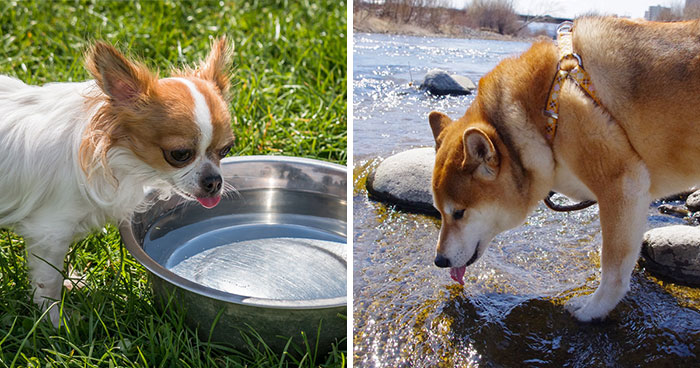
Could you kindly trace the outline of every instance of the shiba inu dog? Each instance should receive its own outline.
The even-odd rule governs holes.
[[[558,45],[550,41],[537,41],[521,56],[504,60],[479,81],[478,95],[463,117],[455,121],[437,111],[428,116],[436,144],[436,158],[432,182],[434,204],[443,217],[434,264],[451,268],[451,276],[461,284],[466,267],[478,259],[496,234],[519,225],[551,189],[576,199],[598,201],[603,238],[600,283],[594,294],[570,300],[566,307],[578,320],[587,321],[605,318],[629,290],[631,275],[638,257],[646,224],[646,213],[652,199],[678,192],[700,182],[700,167],[696,160],[700,153],[700,21],[669,23],[641,22],[607,17],[585,17],[575,21],[571,33],[573,50],[578,60],[560,58]],[[561,69],[571,69],[571,63],[578,64],[588,73],[586,82],[565,78],[555,91],[553,82]],[[553,132],[549,117],[544,114],[551,93],[558,101],[558,114]]]

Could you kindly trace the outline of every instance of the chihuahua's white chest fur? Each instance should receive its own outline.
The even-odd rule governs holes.
[[[35,304],[46,305],[61,296],[63,261],[71,242],[108,222],[125,219],[141,205],[147,188],[157,188],[163,197],[175,192],[208,208],[215,206],[220,200],[224,185],[220,170],[220,160],[229,152],[233,141],[227,104],[229,51],[223,38],[213,44],[211,53],[199,68],[176,72],[176,77],[160,79],[141,64],[128,60],[110,45],[98,41],[88,53],[86,66],[96,80],[79,83],[52,83],[41,86],[31,86],[11,77],[0,76],[0,227],[9,227],[24,236]],[[54,325],[59,326],[58,307],[48,312]]]

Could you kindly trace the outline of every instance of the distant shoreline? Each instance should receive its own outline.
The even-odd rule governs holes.
[[[363,12],[361,13],[355,13],[353,17],[353,30],[356,32],[414,36],[431,37],[457,38],[464,39],[479,39],[508,41],[531,42],[537,38],[510,36],[512,35],[503,35],[496,32],[475,29],[464,27],[445,25],[433,28],[422,27],[414,24],[399,24],[385,18],[377,17]]]

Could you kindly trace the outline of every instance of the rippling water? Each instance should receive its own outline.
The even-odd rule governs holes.
[[[518,54],[528,47],[528,43],[479,40],[464,40],[366,34],[354,34],[353,72],[353,110],[354,158],[400,151],[417,146],[432,145],[433,140],[427,118],[428,113],[435,109],[456,117],[462,116],[474,96],[467,96],[435,98],[418,91],[417,87],[429,69],[437,68],[467,76],[475,82],[505,57]],[[410,85],[413,80],[415,86]]]
[[[354,354],[356,367],[463,366],[697,366],[700,353],[700,290],[660,281],[639,268],[632,277],[632,289],[604,323],[578,324],[561,306],[571,297],[592,292],[600,280],[598,250],[602,241],[597,206],[571,214],[554,213],[541,206],[529,217],[525,225],[497,236],[483,257],[466,271],[464,287],[452,282],[447,271],[433,266],[434,246],[439,230],[439,219],[397,211],[368,199],[364,186],[365,175],[385,156],[414,147],[432,145],[433,141],[426,115],[435,108],[454,117],[461,116],[473,96],[434,98],[409,87],[410,80],[420,81],[427,70],[437,67],[468,76],[475,81],[503,58],[524,51],[528,44],[514,42],[446,39],[356,34],[354,41],[354,114],[355,190],[354,199]],[[680,219],[659,215],[653,206],[649,211],[649,227],[680,223]]]

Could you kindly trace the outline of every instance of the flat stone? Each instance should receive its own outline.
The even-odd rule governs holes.
[[[449,75],[446,71],[438,69],[433,69],[427,73],[420,87],[421,90],[426,90],[435,95],[464,95],[469,94],[476,89],[476,85],[467,77],[458,75]]]
[[[433,206],[433,201],[431,189],[431,182],[435,156],[435,149],[431,147],[408,150],[389,157],[382,161],[368,177],[366,186],[371,198],[391,204],[406,210],[434,215],[440,214]]]
[[[647,231],[644,235],[642,254],[644,267],[651,272],[680,283],[692,285],[700,285],[700,228],[691,226],[679,225],[657,228]]]
[[[689,210],[694,212],[699,211],[700,211],[700,190],[697,190],[688,196],[686,200],[686,206]]]
[[[668,204],[660,204],[657,209],[661,213],[682,218],[686,217],[690,215],[690,211],[683,206],[679,206]]]

